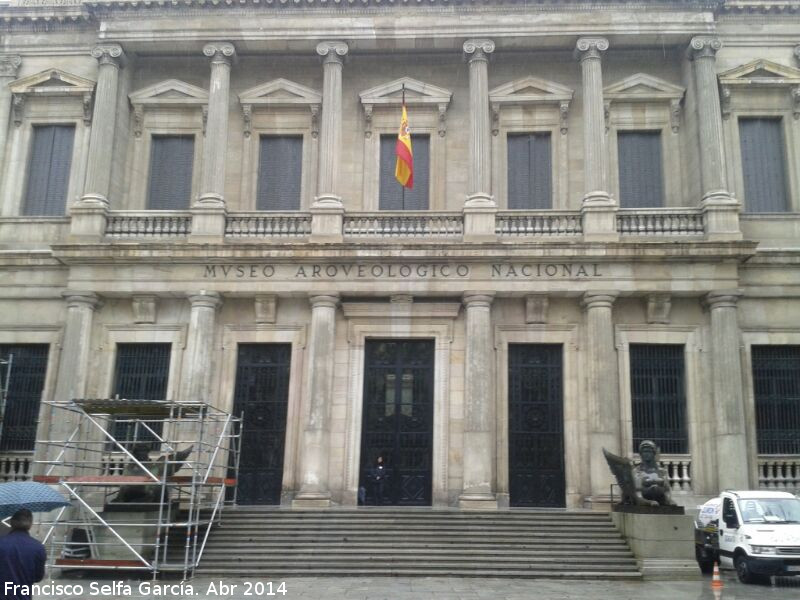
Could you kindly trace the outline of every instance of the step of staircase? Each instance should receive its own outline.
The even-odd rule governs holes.
[[[575,511],[551,511],[463,512],[447,510],[389,509],[318,510],[296,511],[247,507],[226,511],[222,523],[211,531],[197,574],[203,576],[278,578],[292,576],[455,576],[535,578],[583,578],[636,579],[641,577],[634,556],[607,514]]]

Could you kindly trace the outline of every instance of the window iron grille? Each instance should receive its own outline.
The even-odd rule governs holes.
[[[752,347],[752,367],[755,402],[757,446],[759,454],[800,454],[800,345],[765,345]]]
[[[22,344],[20,345],[0,345],[0,356],[7,365],[0,365],[4,375],[3,391],[2,429],[0,433],[0,451],[30,451],[34,449],[42,393],[44,386],[47,367],[49,348],[48,344]]]

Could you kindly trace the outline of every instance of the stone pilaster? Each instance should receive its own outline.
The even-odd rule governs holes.
[[[619,455],[627,452],[620,447],[620,411],[617,356],[616,352],[612,311],[613,304],[617,296],[617,292],[586,292],[583,297],[583,305],[586,315],[586,350],[588,409],[591,493],[594,500],[607,498],[610,493],[610,486],[614,479],[606,462],[602,448]]]
[[[584,178],[585,192],[582,203],[582,212],[584,236],[589,240],[612,241],[617,238],[616,227],[616,214],[617,204],[611,197],[608,190],[608,160],[605,130],[605,112],[603,96],[602,63],[602,55],[609,47],[608,39],[588,37],[577,40],[575,55],[580,62],[582,73],[582,92],[584,143]]]
[[[491,305],[494,296],[494,292],[466,292],[462,298],[466,311],[466,349],[464,379],[464,401],[465,405],[463,465],[463,490],[459,498],[460,508],[487,509],[496,508],[494,461],[495,452],[494,393],[494,364],[491,313]]]
[[[316,53],[322,57],[323,69],[323,92],[322,111],[319,140],[319,154],[317,189],[318,194],[311,208],[312,216],[312,231],[311,240],[316,241],[342,241],[343,205],[339,194],[338,173],[341,164],[342,148],[341,142],[342,104],[342,72],[344,59],[349,49],[347,44],[341,41],[326,41],[317,44]]]
[[[84,191],[85,192],[78,205],[90,205],[108,207],[112,160],[117,108],[119,71],[124,64],[125,56],[121,46],[117,44],[99,44],[92,49],[91,54],[99,62],[98,77],[95,92],[93,114]]]
[[[210,392],[211,376],[213,371],[212,364],[217,311],[222,304],[222,298],[218,292],[200,291],[187,294],[191,307],[187,341],[184,356],[183,370],[180,400],[187,402],[211,402]]]
[[[95,293],[86,291],[67,291],[62,294],[66,304],[66,314],[55,388],[54,400],[61,402],[86,396],[88,379],[92,329],[94,313],[101,303],[99,298]],[[47,407],[41,416],[37,433],[37,439],[64,440],[68,439],[78,423],[77,419],[67,418],[68,412]],[[58,451],[52,447],[36,444],[35,460],[54,459]]]
[[[798,63],[800,63],[800,45],[798,45],[794,47],[793,52],[794,56]]]
[[[310,297],[312,311],[308,350],[308,379],[309,410],[302,437],[302,453],[300,459],[300,488],[293,502],[297,507],[317,507],[330,505],[329,461],[330,416],[333,392],[336,308],[339,300],[338,294],[332,293],[325,295],[314,295]]]
[[[713,392],[713,410],[717,426],[715,434],[717,459],[718,489],[749,489],[747,442],[745,433],[743,383],[740,349],[741,343],[737,312],[737,302],[742,293],[736,290],[710,292],[705,298],[710,313],[711,347],[711,388]]]
[[[3,164],[7,142],[8,128],[10,119],[10,115],[12,96],[8,85],[17,77],[17,73],[22,61],[20,55],[10,54],[0,54],[0,164]]]

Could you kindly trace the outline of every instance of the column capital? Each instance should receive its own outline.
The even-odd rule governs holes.
[[[319,307],[323,307],[336,308],[340,300],[340,295],[336,292],[325,294],[309,294],[309,301],[313,309]]]
[[[707,294],[704,299],[705,305],[711,310],[722,308],[736,308],[738,301],[743,294],[741,290],[735,289],[727,290],[713,291]]]
[[[582,300],[582,304],[585,310],[596,308],[611,308],[619,293],[616,291],[589,291],[584,293]]]
[[[600,59],[602,55],[609,47],[609,43],[606,38],[598,37],[582,37],[577,40],[575,51],[576,58],[581,61],[588,59]]]
[[[348,43],[341,41],[324,41],[317,44],[316,49],[317,54],[323,59],[323,63],[329,63],[333,62],[341,64],[343,62],[343,58],[347,55],[349,48]]]
[[[202,51],[205,56],[211,59],[211,64],[218,63],[230,65],[232,61],[236,59],[236,51],[234,45],[228,42],[215,41],[205,44]]]
[[[715,58],[717,51],[721,49],[723,44],[719,38],[711,36],[697,36],[691,39],[689,47],[689,55],[691,59],[704,58]]]
[[[106,44],[99,44],[93,47],[91,51],[91,56],[98,60],[100,65],[111,65],[120,68],[124,66],[126,60],[126,56],[122,48],[119,44],[110,43]]]
[[[0,77],[16,77],[17,73],[22,61],[21,56],[16,54],[0,54]]]
[[[95,292],[72,290],[67,290],[61,294],[65,301],[68,309],[85,307],[94,310],[103,304],[100,298]]]
[[[210,308],[215,310],[221,306],[223,302],[222,297],[218,292],[202,290],[204,291],[186,293],[187,297],[193,309],[197,307],[204,308]]]
[[[463,293],[462,298],[462,302],[466,308],[481,307],[490,307],[493,301],[496,292],[486,291],[468,291]]]
[[[495,44],[493,40],[485,39],[471,39],[464,42],[463,47],[463,51],[468,61],[470,62],[479,60],[488,61],[489,55],[495,51]]]

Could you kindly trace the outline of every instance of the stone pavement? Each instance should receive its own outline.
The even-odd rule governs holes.
[[[197,578],[191,581],[193,595],[167,592],[161,595],[139,593],[139,581],[126,581],[131,587],[130,594],[123,590],[113,593],[90,594],[91,579],[57,580],[57,583],[75,583],[83,586],[85,592],[80,595],[37,595],[34,600],[79,600],[129,597],[138,600],[144,598],[213,600],[219,598],[230,600],[265,600],[269,599],[314,600],[616,600],[753,600],[797,600],[800,596],[800,579],[779,579],[771,586],[745,586],[738,583],[731,574],[725,573],[723,592],[716,597],[712,592],[709,578],[686,581],[615,582],[602,580],[593,581],[529,580],[516,579],[371,577],[367,578],[286,578],[285,583],[286,594],[268,595],[267,579],[261,580],[265,585],[264,591],[254,586],[245,587],[242,580]],[[211,583],[215,584],[218,594],[207,594]],[[110,586],[113,581],[109,578],[97,583]],[[180,585],[177,581],[166,581],[159,584]],[[273,591],[277,591],[278,580],[273,580]],[[232,592],[230,585],[237,586]]]

